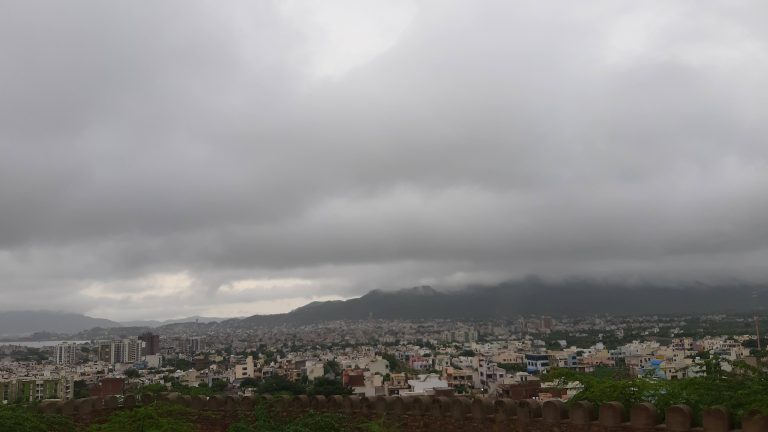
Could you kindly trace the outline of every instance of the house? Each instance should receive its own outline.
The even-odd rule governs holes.
[[[426,357],[417,356],[413,356],[409,358],[408,364],[410,368],[416,370],[427,370],[432,368],[433,366],[432,358]]]
[[[313,363],[311,364],[307,364],[305,371],[307,377],[310,382],[316,379],[325,375],[324,363]]]
[[[407,378],[407,375],[403,373],[392,373],[390,376],[390,380],[385,385],[385,391],[387,395],[399,395],[401,391],[406,393],[410,388]]]
[[[373,374],[385,375],[390,373],[390,367],[389,362],[385,359],[381,358],[377,358],[370,361],[366,364],[365,368],[369,370]]]
[[[254,378],[254,363],[253,358],[250,354],[246,359],[245,364],[239,364],[235,366],[235,379],[238,380],[246,378]]]
[[[521,364],[524,362],[525,358],[523,354],[512,351],[504,351],[506,352],[501,352],[497,354],[492,358],[494,362],[498,363],[515,364]]]
[[[410,392],[406,393],[409,395],[425,395],[434,393],[435,388],[448,388],[448,383],[440,378],[440,376],[436,374],[421,374],[415,379],[407,380],[410,387]],[[402,391],[400,394],[404,394]]]
[[[548,354],[539,354],[529,353],[525,355],[525,360],[527,372],[531,374],[538,374],[545,373],[549,370],[550,366],[550,360]]]
[[[506,377],[506,371],[498,366],[493,362],[481,356],[477,356],[477,369],[478,373],[476,377],[475,387],[489,389],[492,393],[495,389],[495,385]]]
[[[189,386],[193,386],[195,387],[201,382],[201,372],[197,371],[193,369],[183,372],[177,376],[182,384]]]
[[[443,368],[442,378],[447,382],[448,386],[452,388],[463,387],[467,389],[473,388],[473,384],[475,379],[475,373],[470,370],[457,369],[450,367]]]
[[[359,387],[365,387],[365,382],[364,371],[360,369],[345,369],[342,373],[342,382],[343,386],[352,388]]]
[[[517,400],[532,399],[538,398],[539,393],[541,389],[541,381],[536,377],[526,372],[519,372],[507,378],[501,383],[497,385],[495,394],[499,397]]]

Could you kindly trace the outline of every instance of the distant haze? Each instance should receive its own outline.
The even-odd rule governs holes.
[[[0,8],[0,310],[64,310],[117,321],[285,312],[312,301],[352,298],[368,291],[428,284],[442,289],[520,279],[533,273],[547,278],[588,277],[603,281],[704,281],[728,284],[768,281],[768,8],[767,2],[569,1],[226,1],[167,0],[156,2],[78,0],[6,0]]]

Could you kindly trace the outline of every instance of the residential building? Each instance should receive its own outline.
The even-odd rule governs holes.
[[[138,339],[142,341],[144,345],[142,352],[143,356],[160,354],[160,336],[152,333],[153,332],[147,332],[140,335]]]
[[[71,365],[77,363],[77,357],[78,349],[77,344],[69,342],[65,342],[57,345],[54,350],[54,358],[56,363],[62,365]]]
[[[203,337],[198,336],[196,337],[190,337],[188,340],[188,353],[191,355],[199,353],[205,351],[205,343]]]
[[[434,388],[447,388],[448,384],[447,381],[441,379],[439,375],[435,374],[421,374],[415,379],[407,380],[411,390],[406,394],[413,395],[425,395],[434,393]],[[400,394],[404,394],[402,391]]]
[[[548,354],[539,354],[529,353],[525,355],[525,360],[527,372],[533,374],[538,374],[545,373],[549,370],[550,366],[550,360]]]
[[[253,357],[249,354],[246,359],[244,364],[237,364],[235,367],[235,379],[238,380],[246,378],[253,378],[255,370]]]
[[[72,377],[20,377],[15,379],[0,381],[0,404],[4,404],[22,402],[31,402],[40,401],[48,399],[55,399],[68,400],[73,398],[74,386]]]

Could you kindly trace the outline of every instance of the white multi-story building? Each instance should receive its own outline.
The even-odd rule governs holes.
[[[135,337],[121,340],[98,341],[98,356],[99,360],[112,364],[121,363],[136,363],[142,359],[141,353],[144,342]]]
[[[54,352],[55,357],[55,361],[57,364],[68,365],[75,364],[77,361],[77,353],[78,349],[76,343],[65,342],[57,345]]]
[[[125,356],[123,360],[124,363],[134,363],[140,361],[142,357],[142,347],[144,346],[144,342],[138,339],[138,337],[132,337],[123,341],[125,345]]]
[[[495,388],[498,383],[503,381],[506,376],[506,371],[498,366],[497,364],[482,356],[477,356],[475,367],[478,372],[476,376],[476,381],[474,384],[476,388],[486,388],[495,393]]]
[[[526,367],[528,373],[535,374],[546,373],[550,368],[550,360],[548,354],[532,353],[526,353],[525,356]]]

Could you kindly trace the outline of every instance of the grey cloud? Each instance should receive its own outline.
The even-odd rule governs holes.
[[[351,296],[369,289],[427,282],[445,286],[492,281],[534,273],[694,278],[711,277],[762,279],[768,276],[758,262],[768,253],[768,200],[768,147],[764,145],[768,68],[767,33],[759,18],[763,3],[678,5],[665,2],[552,2],[424,2],[394,46],[334,79],[313,76],[310,47],[313,37],[272,2],[232,2],[215,7],[203,2],[18,2],[0,5],[0,285],[4,308],[31,308],[28,292],[43,294],[51,307],[88,312],[123,300],[126,318],[162,318],[156,313],[197,313],[214,304],[279,299],[280,289],[224,295],[219,287],[238,279],[305,278],[315,285],[282,290],[286,297]],[[138,282],[151,275],[183,273],[195,280],[181,303],[157,311],[150,300],[97,299],[81,293],[97,283],[128,292],[146,289]]]

